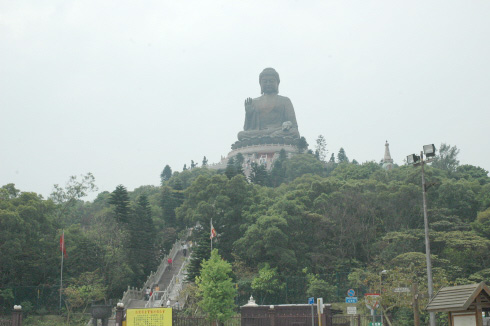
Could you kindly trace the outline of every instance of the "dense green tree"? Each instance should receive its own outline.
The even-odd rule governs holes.
[[[105,249],[104,246],[97,242],[78,225],[71,225],[65,232],[65,240],[67,244],[67,250],[69,259],[66,259],[64,263],[65,272],[65,277],[73,277],[75,278],[82,273],[88,272],[92,272],[98,269],[104,262]]]
[[[202,165],[200,166],[205,167],[208,165],[208,158],[207,160],[206,156],[204,156],[202,161]]]
[[[231,276],[232,271],[231,264],[222,259],[215,248],[211,254],[210,259],[203,262],[200,276],[196,280],[201,298],[198,304],[208,316],[209,320],[216,322],[216,326],[220,323],[225,323],[235,312],[235,308],[234,299],[236,295],[236,290],[233,282]]]
[[[147,274],[155,265],[154,258],[156,255],[154,244],[154,233],[150,207],[146,195],[141,195],[138,199],[138,201],[134,208],[131,207],[128,192],[124,186],[119,185],[111,195],[109,203],[114,206],[114,217],[120,226],[122,231],[126,234],[125,249],[127,253],[127,258],[128,264],[132,271],[132,285],[140,284],[146,278]]]
[[[265,165],[261,164],[257,164],[256,162],[252,162],[251,165],[251,170],[249,178],[250,182],[256,184],[264,186],[268,184],[269,182],[269,177]]]
[[[75,206],[79,203],[80,199],[88,195],[89,192],[93,192],[99,190],[95,184],[95,178],[90,172],[85,175],[81,175],[81,180],[78,180],[78,176],[71,176],[65,186],[66,187],[61,187],[57,184],[54,185],[54,189],[49,197],[53,202],[57,204],[57,208],[54,213],[54,215],[58,223],[61,223],[62,226],[67,226],[71,224],[80,222],[79,218],[75,212]]]
[[[307,154],[301,155],[296,155],[291,158],[284,163],[284,165],[286,172],[286,180],[291,181],[305,174],[315,174],[319,175],[323,174],[324,169],[322,163],[316,159],[313,155]]]
[[[459,165],[459,161],[457,158],[460,151],[456,146],[452,146],[446,143],[442,143],[439,148],[439,153],[433,158],[432,166],[442,170],[444,170],[450,173],[455,172]]]
[[[173,182],[172,189],[172,193],[173,203],[174,215],[176,209],[181,206],[184,201],[184,187],[181,181],[180,180],[176,180],[174,184]],[[176,226],[179,230],[180,229],[184,228],[185,226],[183,223],[179,223],[176,218]],[[170,209],[172,209],[171,206]]]
[[[379,226],[381,221],[377,212],[379,208],[375,205],[373,205],[372,194],[363,194],[362,187],[371,185],[360,183],[350,182],[343,185],[340,191],[332,193],[329,197],[326,204],[330,207],[325,216],[334,222],[333,241],[338,244],[336,254],[339,258],[350,259],[358,259],[365,262],[369,262],[373,253],[372,246],[380,230]]]
[[[59,233],[50,217],[56,208],[51,201],[46,201],[35,193],[21,192],[14,196],[12,192],[7,198],[0,198],[0,288],[5,288],[6,285],[35,284],[46,284],[55,283],[58,278],[59,265],[60,261],[58,237]]]
[[[15,188],[15,184],[11,183],[5,185],[0,188],[0,199],[4,199],[5,200],[15,198],[20,194],[20,190]]]
[[[205,226],[209,226],[212,217],[214,226],[219,235],[219,241],[215,244],[222,252],[223,256],[227,259],[232,259],[231,252],[234,243],[241,235],[240,227],[244,221],[243,212],[253,199],[253,195],[252,186],[247,183],[243,175],[238,175],[229,180],[226,176],[220,175],[216,175],[212,177],[200,176],[194,184],[186,190],[187,197],[183,205],[176,210],[178,220],[189,226],[195,225],[198,223]]]
[[[368,179],[376,172],[382,170],[382,167],[378,164],[372,161],[373,162],[366,162],[361,165],[353,164],[340,164],[335,170],[331,172],[331,176],[334,176],[345,180],[354,179],[359,180],[364,179]]]
[[[230,179],[237,175],[238,173],[236,168],[235,159],[236,158],[232,157],[228,160],[227,165],[225,171],[225,175]]]
[[[485,209],[487,210],[478,213],[477,218],[472,224],[473,229],[479,234],[484,237],[488,239],[490,239],[490,208]]]
[[[235,157],[235,165],[236,173],[244,175],[243,166],[245,159],[245,158],[242,153],[238,153]]]
[[[187,268],[187,281],[194,282],[196,278],[201,274],[201,266],[203,261],[208,260],[211,255],[211,251],[210,247],[211,243],[210,234],[209,230],[199,225],[194,228],[192,237],[194,243],[192,255],[189,264]]]
[[[259,271],[258,276],[253,279],[251,286],[257,297],[261,296],[260,297],[260,304],[262,305],[266,301],[266,297],[280,292],[285,288],[285,284],[279,280],[279,275],[276,268],[270,268],[269,264],[265,263],[263,267]]]
[[[155,271],[158,263],[156,257],[155,236],[156,234],[153,222],[151,208],[147,196],[143,194],[139,196],[135,209],[135,215],[132,221],[132,230],[131,234],[134,239],[134,243],[137,247],[135,251],[137,254],[137,258],[143,269],[143,276],[149,275],[151,271]]]
[[[168,181],[168,185],[174,189],[183,190],[187,188],[193,183],[195,179],[202,175],[207,176],[211,176],[217,174],[217,170],[205,168],[200,168],[198,167],[193,169],[180,172],[174,172],[171,179]]]
[[[176,223],[175,210],[181,203],[176,196],[178,191],[182,190],[175,190],[168,186],[163,186],[161,192],[161,199],[160,203],[162,210],[163,219],[165,223],[165,226],[170,227],[176,227],[177,225]]]
[[[480,185],[476,181],[470,182],[463,179],[458,181],[448,180],[444,181],[439,187],[438,192],[437,204],[441,207],[445,208],[449,211],[450,215],[454,215],[467,222],[472,222],[476,217],[479,205],[475,191],[479,191]]]
[[[308,144],[305,137],[301,137],[298,141],[297,147],[298,149],[298,153],[304,153],[308,148]]]
[[[236,242],[237,250],[243,257],[247,257],[248,264],[257,264],[261,262],[269,262],[274,267],[279,267],[280,264],[283,270],[295,270],[297,267],[297,259],[294,251],[290,249],[288,233],[288,225],[286,219],[275,215],[273,216],[263,216],[258,219],[256,223],[250,226],[245,233],[243,237]]]
[[[69,180],[66,184],[64,188],[61,187],[57,184],[54,185],[54,190],[49,197],[57,204],[63,204],[70,203],[83,197],[87,196],[89,191],[97,191],[98,189],[95,183],[95,179],[92,173],[88,173],[85,175],[81,175],[81,181],[78,180],[77,176],[71,176]]]
[[[341,147],[337,155],[337,162],[340,163],[349,163],[349,160],[347,156],[343,147]]]
[[[274,161],[273,166],[270,173],[270,182],[273,187],[276,187],[286,181],[286,173],[285,162],[288,160],[287,155],[285,149],[280,150],[278,158]]]
[[[322,279],[317,275],[312,273],[309,273],[305,267],[304,271],[307,277],[308,283],[308,287],[305,293],[310,297],[323,298],[324,302],[333,302],[335,299],[336,287],[330,284],[326,281]]]
[[[164,182],[169,180],[172,176],[172,170],[170,166],[166,164],[160,176],[162,186],[164,183]]]
[[[107,290],[103,283],[102,277],[99,274],[97,269],[92,272],[84,272],[79,277],[71,279],[69,285],[63,290],[66,298],[65,303],[68,312],[67,317],[67,323],[70,324],[70,316],[75,308],[82,308],[82,312],[84,314],[89,304],[95,301],[99,301],[105,298],[106,290]]]
[[[455,267],[459,267],[458,273],[464,272],[459,275],[468,275],[488,267],[488,261],[490,258],[490,240],[481,237],[470,231],[454,231],[450,232],[440,232],[434,233],[431,239],[433,243],[431,248],[433,253],[436,254],[439,258],[446,259]]]
[[[490,178],[488,175],[488,171],[480,167],[475,166],[466,164],[465,165],[461,165],[456,168],[455,178],[463,178],[469,180],[476,180],[482,185],[490,183]]]
[[[114,205],[115,218],[118,223],[129,223],[130,217],[130,202],[128,192],[126,188],[122,185],[118,185],[111,195],[109,199],[109,204]]]
[[[327,143],[326,142],[325,138],[323,135],[319,135],[316,141],[315,154],[316,157],[321,161],[325,161],[326,156],[328,152],[326,148]]]

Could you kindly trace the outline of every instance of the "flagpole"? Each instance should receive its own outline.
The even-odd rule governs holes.
[[[63,277],[63,272],[64,250],[63,250],[65,245],[64,242],[64,231],[63,229],[62,236],[62,246],[60,252],[61,250],[61,270],[60,287],[60,291],[59,306],[60,311],[61,309],[62,299],[62,295]]]

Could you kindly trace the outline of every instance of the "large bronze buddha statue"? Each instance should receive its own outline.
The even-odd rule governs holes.
[[[245,119],[244,130],[238,133],[238,143],[244,143],[255,144],[271,142],[289,143],[293,144],[299,137],[298,127],[293,106],[289,98],[278,95],[278,88],[280,81],[278,73],[272,68],[265,68],[259,76],[259,80],[262,95],[256,99],[248,98],[245,101],[245,110],[246,114]]]

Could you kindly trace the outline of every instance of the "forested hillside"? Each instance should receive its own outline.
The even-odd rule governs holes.
[[[103,192],[92,202],[81,201],[86,192],[95,189],[95,181],[90,174],[80,179],[74,178],[64,187],[56,187],[52,197],[47,199],[9,184],[0,189],[0,298],[4,309],[9,309],[15,300],[29,302],[33,310],[48,309],[55,302],[60,270],[59,236],[64,228],[67,253],[64,275],[66,286],[72,290],[66,297],[69,308],[83,307],[90,299],[118,298],[128,285],[139,286],[184,229],[193,227],[194,256],[189,271],[191,281],[199,274],[200,262],[210,256],[210,228],[211,218],[218,235],[213,245],[224,259],[231,262],[240,297],[236,303],[243,304],[252,293],[261,303],[303,303],[308,296],[323,297],[325,302],[341,301],[350,287],[360,292],[386,291],[387,306],[395,315],[410,311],[410,298],[392,295],[391,289],[417,283],[420,293],[427,293],[420,167],[398,166],[387,172],[377,162],[351,163],[342,149],[342,157],[325,162],[321,155],[299,154],[289,160],[282,156],[270,172],[255,165],[249,181],[243,175],[239,164],[232,161],[224,171],[214,171],[204,166],[173,173],[168,166],[163,169],[160,187],[144,186],[129,192],[121,184],[111,193]],[[473,165],[459,165],[454,148],[444,145],[442,154],[426,170],[430,231],[435,290],[444,285],[490,281],[490,179],[487,171]],[[90,288],[81,303],[72,299],[87,284]],[[33,296],[41,287],[46,295]],[[47,295],[49,287],[55,294]]]

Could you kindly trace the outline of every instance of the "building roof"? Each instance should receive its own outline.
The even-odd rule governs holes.
[[[427,306],[427,310],[431,312],[452,311],[456,311],[475,310],[475,302],[477,297],[480,296],[481,304],[482,308],[486,307],[490,308],[490,288],[483,282],[477,284],[463,285],[459,286],[445,287],[441,288],[438,292],[432,299]]]

